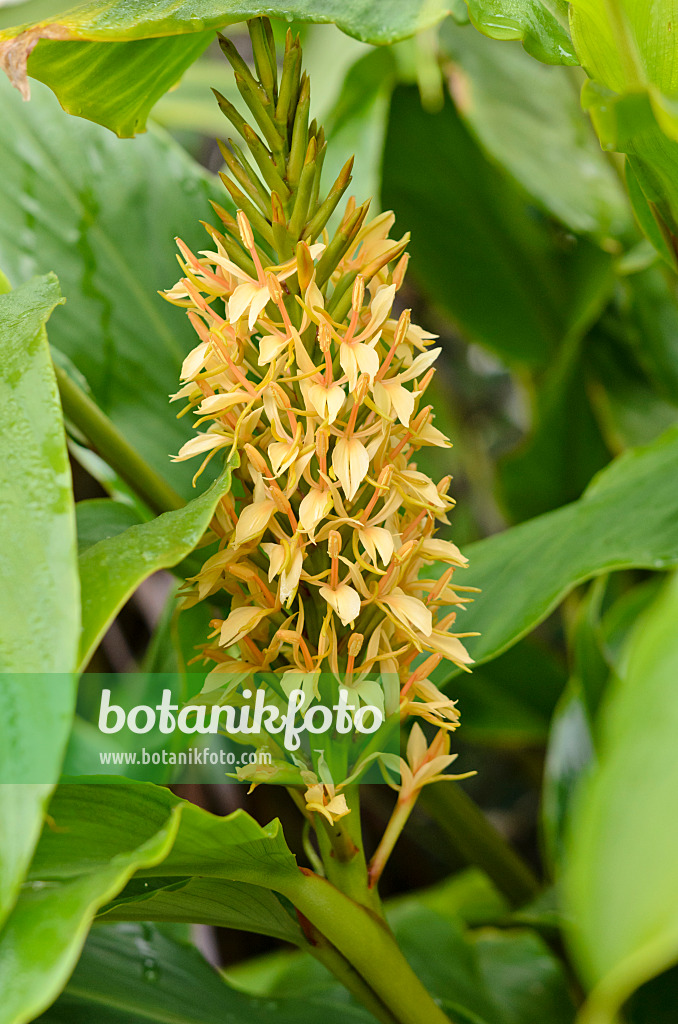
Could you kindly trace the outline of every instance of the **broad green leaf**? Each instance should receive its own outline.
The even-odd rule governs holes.
[[[677,12],[675,0],[662,0],[649,4],[642,0],[617,0],[616,5],[602,4],[595,0],[570,0],[570,20],[573,38],[580,62],[592,78],[616,93],[631,92],[647,89],[658,113],[666,118],[666,126],[672,127],[672,113],[665,108],[662,96],[673,97],[678,91],[678,69],[675,62],[675,44],[672,32]]]
[[[29,89],[25,73],[50,85],[67,111],[97,121],[124,136],[143,130],[149,109],[177,80],[208,44],[213,31],[264,13],[260,5],[242,0],[159,0],[140,0],[132,5],[125,0],[110,3],[90,2],[31,25],[22,25],[0,32],[0,62],[15,85],[28,95]],[[345,32],[367,42],[383,44],[404,38],[435,24],[450,13],[450,4],[440,0],[410,0],[382,8],[364,0],[297,0],[291,3],[275,0],[266,7],[265,14],[288,21],[333,22]]]
[[[464,584],[482,588],[462,618],[464,632],[479,630],[480,637],[467,640],[469,652],[479,663],[497,656],[540,623],[575,586],[599,574],[625,568],[668,569],[678,564],[678,428],[671,428],[652,444],[626,452],[601,472],[580,500],[466,547],[470,568],[462,573]]]
[[[106,864],[123,849],[178,807],[181,818],[173,848],[160,865],[141,869],[142,876],[181,877],[200,875],[270,887],[299,875],[294,857],[288,849],[277,820],[263,827],[241,810],[221,819],[193,805],[179,800],[167,790],[148,784],[107,783],[101,776],[95,784],[66,784],[58,788],[50,806],[50,814],[57,828],[44,831],[31,868],[31,875],[36,878],[65,879]]]
[[[101,541],[111,539],[133,526],[138,525],[143,521],[134,507],[108,499],[91,499],[78,502],[75,507],[77,526],[78,551],[81,556],[86,549]]]
[[[177,390],[181,361],[194,345],[195,334],[181,312],[160,298],[157,291],[171,286],[179,276],[173,237],[179,234],[193,249],[201,249],[208,238],[198,221],[211,216],[209,197],[224,197],[208,175],[159,130],[135,141],[118,141],[103,129],[66,115],[45,87],[37,85],[29,105],[1,78],[0,88],[3,185],[0,195],[0,264],[15,285],[31,274],[57,267],[67,304],[50,326],[51,342],[69,357],[90,385],[94,398],[132,445],[186,498],[193,494],[190,481],[195,468],[168,460],[191,434],[190,422],[177,419],[167,396]]]
[[[673,577],[654,605],[639,620],[630,643],[622,677],[606,704],[599,766],[583,793],[571,820],[565,888],[566,908],[577,922],[571,937],[583,976],[593,991],[581,1022],[603,1024],[616,1020],[616,1010],[635,988],[678,960],[678,880],[675,869],[678,858],[678,833],[675,810],[678,800],[678,774],[675,755],[675,738],[678,727],[678,702],[675,683],[678,671],[678,577]]]
[[[384,154],[382,205],[395,211],[400,228],[411,230],[411,272],[428,298],[441,305],[470,339],[482,342],[513,363],[547,364],[561,338],[570,331],[572,310],[579,308],[578,292],[587,282],[586,267],[593,274],[600,259],[599,252],[582,240],[569,253],[555,243],[550,227],[538,217],[514,182],[486,159],[450,102],[436,115],[422,110],[417,89],[399,87],[394,92]],[[426,174],[421,174],[421,154],[425,154]]]
[[[453,916],[445,917],[420,908],[415,895],[409,904],[396,909],[390,918],[400,945],[412,966],[432,993],[441,999],[453,1021],[458,1008],[470,1009],[491,1024],[570,1024],[574,1018],[574,1010],[560,966],[539,937],[533,933],[520,929],[499,932],[489,928],[463,933]]]
[[[629,205],[618,176],[600,146],[588,118],[582,111],[572,71],[540,65],[518,46],[492,42],[448,20],[441,31],[441,46],[453,63],[447,75],[460,113],[487,152],[507,170],[543,208],[573,230],[601,238],[627,233],[633,228]]]
[[[74,681],[69,675],[76,658],[80,615],[73,498],[62,418],[44,325],[55,307],[62,302],[56,277],[50,275],[0,295],[0,483],[3,541],[0,553],[0,672],[0,819],[3,823],[0,841],[0,925],[16,898],[21,878],[38,836],[51,787],[32,776],[39,760],[47,779],[57,774],[68,735],[75,697]]]
[[[232,882],[222,879],[192,877],[184,879],[155,879],[151,882],[135,880],[110,904],[102,909],[101,917],[106,921],[140,921],[197,923],[258,933],[296,944],[303,944],[303,936],[297,921],[284,908],[273,892],[258,885]]]
[[[678,159],[678,106],[675,99],[678,88],[673,27],[678,13],[674,0],[660,0],[649,4],[642,0],[619,0],[615,3],[602,5],[595,0],[571,0],[570,14],[573,39],[580,62],[592,79],[583,92],[583,103],[590,111],[603,146],[627,154],[633,176],[630,182],[632,199],[641,225],[662,254],[675,266],[674,238],[678,233],[678,191],[674,182]],[[656,221],[663,240],[659,242],[651,218]]]
[[[52,788],[48,781],[58,777],[71,726],[76,692],[75,678],[68,674],[40,673],[2,674],[0,678],[0,818],[2,825],[0,836],[0,927],[17,898],[21,882],[39,836]]]
[[[79,628],[78,588],[72,489],[61,411],[44,327],[53,309],[63,301],[55,275],[48,275],[0,296],[0,486],[2,497],[4,543],[0,563],[3,584],[0,602],[0,671],[69,671],[73,668]]]
[[[568,4],[563,0],[466,0],[471,21],[478,30],[498,40],[521,40],[527,52],[539,60],[549,64],[578,64],[568,29]]]
[[[176,85],[183,74],[213,40],[213,32],[197,32],[196,34],[132,40],[127,42],[92,42],[43,40],[30,57],[30,75],[53,90],[65,111],[109,128],[122,138],[129,138],[145,130],[149,113],[158,100]]]
[[[82,599],[83,627],[80,648],[80,665],[86,665],[109,624],[140,583],[154,572],[176,565],[193,550],[207,529],[219,499],[229,490],[231,482],[231,467],[230,463],[210,488],[180,510],[165,513],[150,522],[130,527],[87,548],[79,558]]]
[[[178,811],[169,808],[154,821],[146,821],[135,837],[118,834],[118,843],[111,847],[108,857],[98,860],[81,858],[83,871],[66,876],[43,878],[33,865],[32,881],[23,888],[20,897],[0,933],[0,985],[3,995],[0,1010],[0,1024],[25,1024],[33,1019],[55,999],[74,967],[96,910],[115,895],[138,867],[160,861],[172,842],[178,822]]]
[[[46,1024],[135,1024],[142,1020],[154,1024],[289,1024],[314,1024],[321,1019],[328,1024],[369,1024],[375,1019],[361,1008],[346,1006],[341,998],[329,1002],[303,996],[299,998],[259,999],[241,992],[219,976],[194,947],[176,941],[150,925],[128,924],[114,927],[98,927],[92,931],[70,982],[60,999],[40,1020]]]

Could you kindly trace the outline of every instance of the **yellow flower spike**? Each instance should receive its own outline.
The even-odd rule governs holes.
[[[438,659],[446,658],[465,669],[471,662],[448,609],[464,606],[452,576],[468,563],[452,542],[437,540],[435,530],[455,503],[446,493],[450,480],[434,481],[415,466],[420,448],[446,448],[450,442],[435,425],[432,407],[422,402],[441,348],[431,347],[435,336],[412,323],[409,309],[396,317],[392,307],[407,268],[406,239],[392,240],[393,214],[387,212],[367,221],[367,205],[350,200],[338,217],[347,241],[342,259],[328,266],[333,246],[317,212],[324,200],[319,192],[311,197],[307,218],[295,235],[290,223],[300,179],[283,174],[290,196],[270,195],[273,217],[250,220],[242,209],[235,218],[217,207],[223,230],[208,227],[209,246],[195,254],[178,239],[181,279],[164,297],[185,310],[198,338],[184,360],[176,400],[182,399],[197,431],[175,458],[207,460],[222,451],[241,455],[232,493],[221,501],[212,525],[221,550],[207,559],[182,596],[186,604],[225,592],[233,605],[203,655],[221,670],[293,672],[335,672],[340,682],[353,679],[353,688],[372,686],[368,674],[387,673],[397,681],[384,697],[390,711],[432,722],[447,733],[459,723],[454,702],[438,691],[429,677]],[[325,819],[337,798],[315,779],[314,802]],[[319,137],[312,126],[306,147],[312,161]],[[431,563],[441,566],[441,572],[425,572]],[[421,651],[425,670],[413,661]]]

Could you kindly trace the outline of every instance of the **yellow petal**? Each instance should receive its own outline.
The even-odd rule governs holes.
[[[430,610],[417,598],[405,594],[397,588],[388,596],[383,599],[383,603],[391,610],[398,620],[408,627],[417,630],[427,637],[431,635],[433,628],[432,615]]]
[[[436,651],[443,654],[448,659],[460,665],[466,665],[473,664],[473,660],[470,656],[461,642],[458,638],[446,633],[436,631],[426,636],[426,645]]]
[[[272,500],[267,499],[252,504],[243,509],[236,525],[235,536],[235,545],[238,546],[259,536],[267,526],[275,510],[275,505]]]
[[[219,447],[231,443],[230,439],[222,434],[209,432],[207,433],[198,433],[183,445],[177,456],[172,458],[173,462],[183,461],[196,455]]]
[[[377,353],[373,347],[363,344],[355,344],[353,349],[357,365],[362,373],[368,374],[371,379],[375,377],[379,369],[379,358]]]
[[[280,572],[285,562],[285,550],[282,544],[268,543],[263,543],[261,546],[269,557],[269,564],[268,579],[270,583]]]
[[[221,646],[228,647],[238,642],[262,621],[266,616],[270,614],[270,610],[249,606],[243,606],[232,611],[221,626],[219,642]]]
[[[217,413],[225,410],[234,405],[247,402],[250,397],[244,390],[236,390],[231,392],[223,394],[217,394],[209,396],[203,400],[197,410],[201,415]]]
[[[381,557],[383,564],[386,565],[390,564],[394,549],[394,543],[392,534],[386,529],[382,527],[368,527],[360,530],[359,536],[361,542],[372,559],[373,564],[377,565],[377,550]]]
[[[284,606],[294,597],[299,583],[303,560],[303,555],[301,549],[297,549],[293,557],[290,567],[282,572],[280,588],[280,599]]]
[[[320,521],[329,513],[333,504],[331,491],[318,488],[313,488],[302,500],[299,507],[299,520],[303,529],[307,532],[311,540],[314,540],[315,531]]]
[[[181,370],[181,379],[186,380],[194,377],[203,367],[207,353],[210,347],[210,342],[203,342],[191,351],[186,357],[183,362]]]
[[[283,442],[273,442],[268,447],[268,455],[270,460],[274,475],[277,476],[288,468],[295,460],[298,451],[298,447],[295,443]]]
[[[259,354],[258,363],[260,366],[269,363],[279,355],[289,344],[289,339],[275,335],[267,335],[261,338],[259,345]]]
[[[360,615],[361,602],[359,594],[347,584],[341,583],[335,590],[328,586],[320,586],[321,595],[338,615],[343,625],[349,625]]]
[[[468,565],[468,560],[453,543],[437,538],[426,538],[422,543],[419,550],[420,554],[425,558],[437,561],[442,561],[462,567]]]
[[[426,756],[428,749],[425,736],[420,726],[415,722],[412,727],[409,736],[407,744],[407,762],[415,772],[423,762]]]
[[[236,288],[228,302],[229,320],[231,324],[236,324],[250,306],[255,296],[260,289],[258,285],[249,282],[240,285]]]
[[[352,500],[368,471],[370,462],[368,453],[361,441],[356,438],[341,438],[336,444],[332,454],[332,466],[341,485],[347,500]]]

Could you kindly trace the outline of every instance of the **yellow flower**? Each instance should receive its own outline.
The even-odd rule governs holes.
[[[341,485],[347,500],[352,500],[361,484],[367,474],[370,464],[368,451],[359,439],[355,437],[346,438],[342,437],[336,442],[332,456],[332,466]]]
[[[458,755],[449,753],[450,747],[449,732],[441,728],[430,745],[428,745],[424,733],[416,721],[411,728],[406,750],[406,759],[400,759],[401,783],[392,787],[399,791],[401,801],[409,800],[424,786],[442,781],[455,781],[473,776],[475,771],[457,775],[442,774],[456,759]]]
[[[334,785],[317,783],[309,786],[304,795],[307,810],[313,812],[321,814],[331,824],[350,813],[344,794],[335,794]]]

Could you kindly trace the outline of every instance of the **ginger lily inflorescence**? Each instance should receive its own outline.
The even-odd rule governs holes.
[[[182,278],[164,297],[186,310],[199,342],[183,363],[181,387],[174,397],[195,420],[196,433],[175,458],[200,458],[199,472],[217,454],[240,457],[232,492],[222,500],[211,529],[219,544],[189,584],[187,603],[229,593],[231,610],[215,626],[202,654],[214,663],[213,682],[220,673],[244,686],[260,673],[277,672],[287,691],[301,680],[310,701],[317,696],[320,674],[331,673],[361,701],[428,722],[440,729],[430,755],[449,764],[449,732],[458,726],[457,706],[430,681],[431,673],[444,658],[465,669],[471,661],[455,628],[457,614],[469,597],[451,578],[467,561],[454,544],[434,536],[455,503],[447,494],[450,477],[435,482],[416,468],[417,451],[426,447],[448,448],[450,442],[436,427],[427,395],[438,353],[433,336],[411,322],[409,310],[395,311],[407,264],[406,238],[391,240],[394,217],[388,212],[368,221],[368,206],[349,198],[342,212],[337,207],[350,182],[351,160],[323,199],[320,182],[326,144],[322,129],[309,119],[310,92],[298,42],[288,33],[280,74],[269,23],[259,18],[250,23],[256,78],[228,40],[220,40],[257,130],[221,95],[218,101],[244,141],[249,156],[231,139],[222,149],[228,171],[221,175],[237,215],[215,205],[221,229],[207,225],[206,248],[194,254],[179,240]],[[303,774],[309,784],[306,805],[333,822],[348,813],[346,803],[330,782]],[[418,770],[426,760],[424,735],[417,731],[416,760],[404,773],[409,789],[436,776]]]

